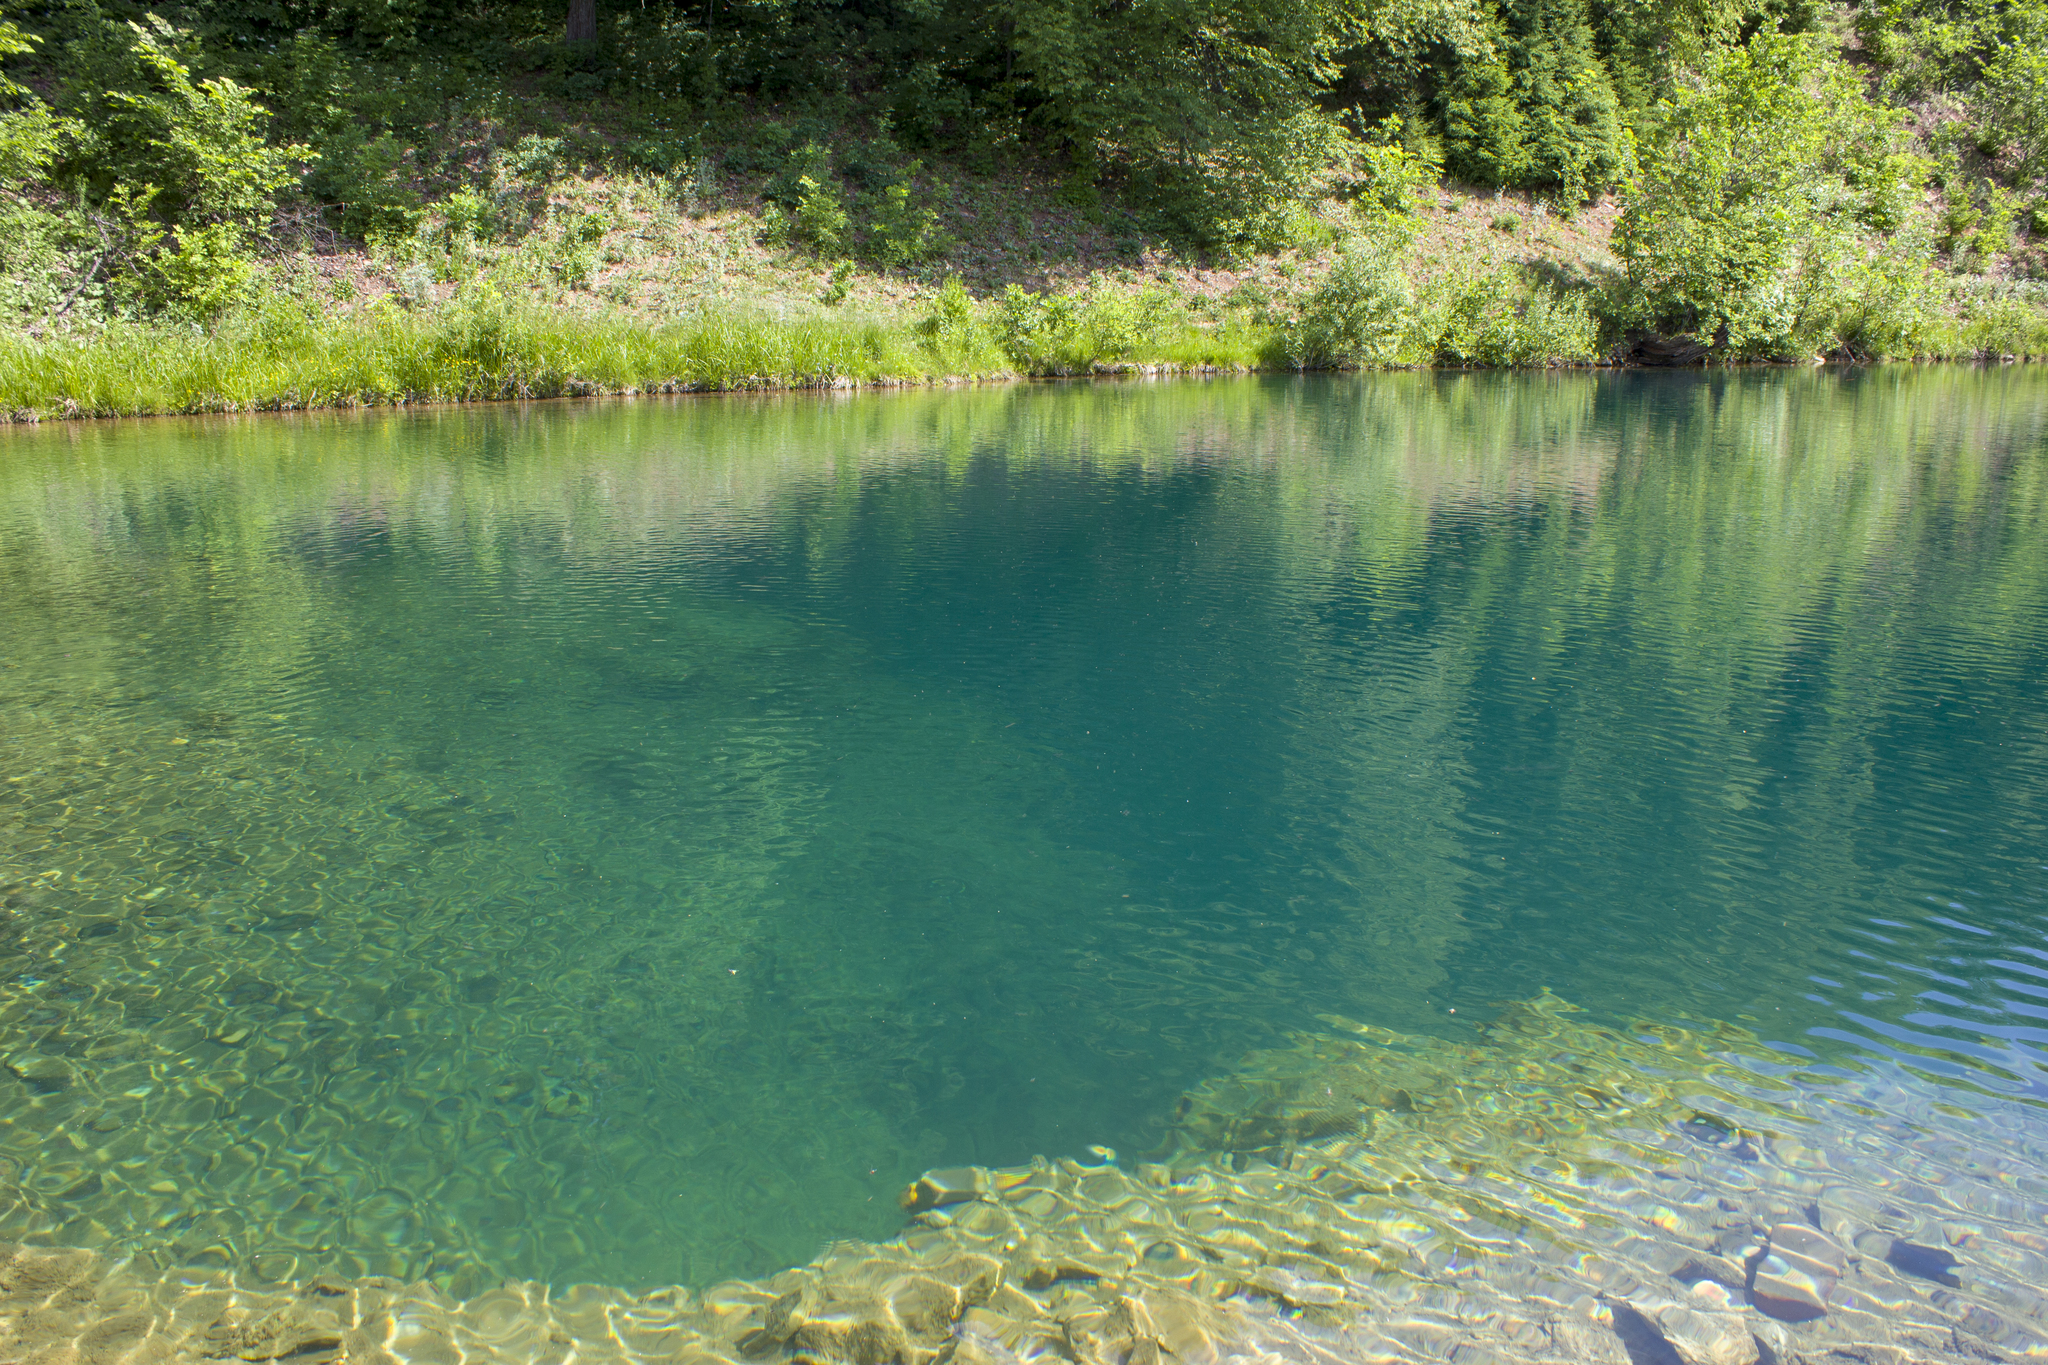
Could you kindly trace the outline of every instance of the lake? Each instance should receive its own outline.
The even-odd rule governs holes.
[[[1352,1024],[1463,1046],[1507,1003],[1553,994],[1596,1022],[1738,1027],[1815,1075],[1884,1075],[1966,1115],[1992,1105],[2038,1159],[2048,1037],[2048,373],[1902,366],[1875,370],[1257,378],[64,425],[0,435],[0,1237],[258,1276],[381,1275],[470,1289],[499,1277],[640,1287],[763,1274],[904,1225],[896,1193],[923,1169],[1155,1149],[1190,1091],[1308,1033]]]

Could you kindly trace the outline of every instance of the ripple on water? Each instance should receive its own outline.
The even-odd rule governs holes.
[[[388,1276],[463,1296],[497,1281],[701,1284],[802,1262],[829,1238],[887,1238],[894,1190],[915,1170],[1153,1146],[1177,1098],[1331,1014],[1467,1042],[1497,1001],[1555,988],[1597,1018],[1736,1022],[1819,1076],[1899,1075],[1949,1097],[1916,1130],[1935,1166],[1890,1157],[1911,1205],[1973,1192],[1958,1144],[2003,1103],[2038,1098],[2048,951],[2038,817],[2048,776],[2048,620],[2037,549],[2048,514],[2039,376],[1926,370],[1874,384],[1822,376],[1462,378],[1040,390],[815,404],[641,405],[11,433],[0,476],[0,1134],[0,1234],[280,1278]],[[1582,1153],[1527,1217],[1596,1223],[1571,1190],[1617,1178]],[[1446,1120],[1436,1180],[1489,1131],[1480,1112]],[[1532,1134],[1575,1121],[1563,1094],[1513,1111]],[[1444,1278],[1470,1272],[1463,1242],[1439,1234],[1422,1260]],[[1644,1205],[1684,1227],[1693,1206],[1666,1189]]]

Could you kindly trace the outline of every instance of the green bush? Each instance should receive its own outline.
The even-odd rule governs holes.
[[[268,215],[277,192],[296,181],[292,165],[312,155],[308,146],[269,144],[263,135],[267,116],[243,87],[224,77],[195,81],[182,56],[189,37],[153,15],[147,24],[131,24],[132,85],[114,86],[99,93],[97,118],[83,122],[76,156],[80,167],[112,184],[154,189],[154,207],[174,226],[221,225],[246,241]]]
[[[823,255],[837,255],[846,244],[851,225],[850,216],[838,190],[832,183],[817,181],[806,175],[798,181],[799,196],[793,217],[792,237],[798,242]]]
[[[2036,282],[1990,282],[1960,288],[1952,301],[1953,320],[1948,323],[1947,352],[1992,359],[2006,356],[2048,358],[2048,287]]]
[[[1586,291],[1561,289],[1520,266],[1457,269],[1428,283],[1422,292],[1409,342],[1409,354],[1422,363],[1488,367],[1540,367],[1591,363],[1599,352],[1599,330]]]
[[[1160,322],[1181,316],[1175,301],[1161,294],[1133,294],[1102,285],[1085,293],[1062,295],[1032,293],[1012,284],[1006,290],[996,308],[995,331],[1002,350],[1020,370],[1035,374],[1068,375],[1087,373],[1096,365],[1132,360],[1153,339]]]
[[[817,298],[819,302],[829,307],[835,307],[845,301],[849,294],[855,268],[851,261],[841,261],[834,268],[827,285]]]
[[[2048,0],[2022,0],[1996,10],[2003,31],[1984,64],[1982,81],[1972,102],[1993,144],[2012,148],[2012,174],[2023,184],[2048,178]]]
[[[1377,238],[1363,238],[1348,244],[1303,304],[1298,315],[1277,339],[1283,361],[1297,369],[1375,368],[1395,361],[1415,320],[1413,289],[1389,243]]]
[[[405,170],[408,149],[388,132],[369,137],[358,125],[349,125],[329,135],[307,180],[307,190],[333,207],[341,231],[362,240],[374,234],[402,234],[412,232],[421,221],[424,201]]]
[[[259,270],[236,224],[208,223],[173,229],[166,247],[150,256],[144,294],[159,307],[203,321],[212,321],[243,300]]]
[[[1727,358],[1804,356],[1826,339],[1826,300],[1836,275],[1868,250],[1866,221],[1876,200],[1898,200],[1925,175],[1924,162],[1903,153],[1897,116],[1869,104],[1857,79],[1819,37],[1760,34],[1746,45],[1715,53],[1677,94],[1655,134],[1642,145],[1640,173],[1629,184],[1614,240],[1627,272],[1621,322],[1631,327],[1702,337]]]
[[[1819,301],[1827,334],[1822,347],[1840,359],[1864,361],[1935,354],[1942,350],[1943,308],[1939,275],[1930,262],[1926,242],[1908,238],[1890,243],[1887,249],[1855,262],[1831,276],[1828,296]]]
[[[866,219],[862,255],[885,267],[905,267],[942,256],[948,245],[935,211],[913,201],[914,181],[923,168],[920,162],[913,161],[899,176],[892,176],[861,200]]]

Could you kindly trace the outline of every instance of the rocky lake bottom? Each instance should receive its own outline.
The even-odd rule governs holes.
[[[1774,1055],[1743,1029],[1599,1028],[1555,996],[1506,1007],[1472,1043],[1456,1045],[1338,1021],[1187,1093],[1159,1152],[927,1172],[901,1194],[906,1228],[883,1242],[837,1242],[809,1264],[761,1279],[643,1292],[510,1281],[466,1298],[386,1277],[255,1284],[226,1271],[158,1270],[71,1250],[17,1246],[0,1266],[0,1353],[27,1364],[195,1359],[325,1362],[809,1361],[843,1365],[1125,1365],[1391,1361],[1747,1365],[1763,1362],[1977,1362],[2048,1357],[2048,1168],[2037,1107],[2000,1098],[1933,1098],[1907,1069],[1814,1070]]]

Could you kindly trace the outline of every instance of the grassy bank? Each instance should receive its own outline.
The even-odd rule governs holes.
[[[1137,290],[1103,283],[1065,294],[1010,293],[977,302],[956,282],[895,307],[877,303],[856,311],[733,303],[663,320],[622,308],[565,308],[507,296],[485,280],[418,309],[380,301],[339,311],[281,290],[207,328],[161,323],[120,323],[56,338],[0,337],[0,415],[10,420],[272,410],[669,392],[915,384],[1148,370],[1227,371],[1445,366],[1544,367],[1626,362],[1625,346],[1601,317],[1596,289],[1562,287],[1523,269],[1453,272],[1419,279],[1374,253],[1353,253],[1295,296],[1212,301],[1156,286]],[[2009,293],[1949,297],[1925,317],[1879,319],[1894,330],[1911,325],[1916,359],[2048,357],[2048,310],[2035,298]],[[1834,324],[1845,350],[1873,320],[1867,308],[1849,311]]]
[[[1125,296],[1025,302],[1030,317],[994,317],[956,286],[936,293],[922,308],[860,312],[773,310],[744,303],[659,321],[622,309],[566,309],[512,300],[484,284],[416,311],[384,303],[328,313],[281,294],[210,329],[134,322],[47,340],[0,336],[0,410],[9,420],[313,408],[665,392],[865,386],[1075,374],[1139,364],[1189,370],[1251,369],[1272,358],[1274,329],[1239,320],[1208,324],[1170,306],[1143,313],[1148,300]]]
[[[660,391],[822,386],[920,381],[947,375],[982,377],[1007,373],[998,356],[929,339],[889,321],[830,317],[777,319],[761,314],[716,315],[651,327],[636,317],[455,304],[422,314],[375,308],[338,318],[248,319],[208,332],[143,326],[113,327],[94,336],[39,343],[10,339],[0,345],[0,404],[14,419],[293,409],[432,401],[472,401]]]

